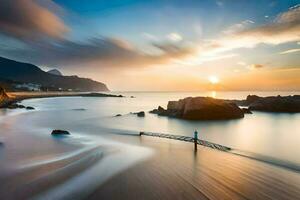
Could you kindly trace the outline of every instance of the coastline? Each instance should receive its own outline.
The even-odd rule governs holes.
[[[6,92],[8,99],[4,100],[5,101],[0,102],[0,110],[1,108],[5,108],[8,106],[24,100],[30,99],[41,98],[61,97],[125,97],[121,95],[114,95],[103,93],[81,92]]]
[[[12,178],[19,181],[17,173],[10,178],[7,173],[4,178],[0,176],[3,184],[1,188],[3,194],[8,191],[4,187],[13,186],[9,194],[18,194],[20,198],[25,197],[34,197],[34,199],[50,199],[54,197],[58,199],[150,199],[233,199],[297,199],[300,195],[300,173],[277,166],[248,158],[199,146],[197,154],[193,152],[193,144],[173,140],[158,138],[107,134],[107,141],[97,137],[97,143],[101,141],[98,151],[108,147],[111,148],[109,141],[116,141],[128,145],[131,150],[127,152],[126,148],[120,148],[119,144],[112,148],[113,152],[101,157],[97,151],[87,151],[83,154],[79,154],[70,159],[60,161],[58,165],[52,162],[45,163],[39,166],[35,166],[33,171],[26,172],[22,175],[24,181],[11,182]],[[10,132],[17,120],[18,125],[23,128],[22,123],[27,124],[33,115],[41,116],[36,112],[17,119],[13,116],[3,131]],[[142,149],[133,147],[147,148],[155,153],[144,159],[144,153],[136,155]],[[130,160],[139,156],[143,158],[117,170],[115,168]],[[81,134],[86,136],[91,131],[86,124]],[[69,137],[55,141],[56,145],[63,146],[62,141],[69,141]],[[61,94],[41,95],[45,97],[58,97],[67,95]],[[32,137],[28,139],[36,143],[42,140],[37,137]],[[53,139],[50,135],[44,135],[40,132],[46,140]],[[109,133],[105,130],[98,129],[99,134]],[[10,141],[6,140],[7,144],[3,150],[10,147]],[[66,96],[81,96],[77,93],[69,94]],[[25,95],[20,97],[31,97],[31,93]],[[25,137],[25,132],[17,136]],[[26,186],[25,182],[29,182],[31,187]],[[115,172],[108,177],[108,172]],[[27,128],[35,130],[36,126]],[[40,98],[38,94],[32,98]],[[83,140],[77,138],[79,143]],[[38,150],[43,151],[44,146]],[[119,129],[120,134],[124,133]],[[49,130],[45,133],[50,134]],[[74,126],[70,125],[68,129]],[[55,160],[55,155],[52,155]]]

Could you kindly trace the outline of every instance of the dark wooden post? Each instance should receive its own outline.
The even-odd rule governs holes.
[[[197,151],[197,145],[198,137],[198,133],[195,129],[194,136],[194,149],[196,153]]]

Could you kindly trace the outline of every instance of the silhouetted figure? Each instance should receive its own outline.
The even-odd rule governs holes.
[[[195,129],[194,136],[194,145],[195,153],[197,150],[197,145],[198,137],[198,133]]]

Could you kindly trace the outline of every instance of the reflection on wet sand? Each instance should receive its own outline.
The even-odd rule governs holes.
[[[133,167],[128,170],[117,175],[108,181],[89,197],[92,199],[185,199],[298,199],[300,194],[300,174],[296,172],[239,156],[202,147],[198,148],[197,154],[193,153],[193,145],[171,140],[144,137],[140,140],[142,145],[148,146],[156,150],[156,154],[151,159]]]

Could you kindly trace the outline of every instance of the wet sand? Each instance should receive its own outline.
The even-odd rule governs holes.
[[[140,139],[141,144],[155,149],[155,155],[150,159],[133,167],[128,170],[117,175],[100,187],[86,199],[181,199],[238,199],[296,199],[300,199],[300,173],[293,171],[243,157],[199,146],[197,153],[193,153],[193,144],[165,139],[152,138],[145,136]]]
[[[122,145],[112,146],[104,141],[102,145],[85,150],[63,158],[58,158],[54,155],[55,160],[44,162],[31,162],[16,171],[0,176],[1,185],[0,190],[1,197],[7,199],[115,199],[188,199],[265,199],[300,199],[300,174],[294,171],[244,157],[200,146],[197,153],[193,153],[193,144],[179,141],[143,136],[125,136],[115,135],[106,137],[134,148],[125,153],[127,148],[122,148]],[[115,170],[116,167],[121,166],[131,157],[135,157],[134,152],[139,152],[146,147],[153,151],[150,157],[135,162]],[[105,175],[113,172],[109,176]]]
[[[188,200],[213,199],[300,199],[300,173],[290,169],[255,160],[245,157],[204,147],[198,145],[198,153],[194,153],[193,144],[180,141],[136,135],[125,135],[113,129],[114,134],[109,134],[109,129],[93,128],[89,129],[90,125],[82,122],[82,116],[72,115],[69,121],[59,125],[72,131],[71,136],[64,138],[55,138],[50,135],[52,127],[62,120],[57,117],[57,111],[51,112],[36,111],[32,113],[25,113],[14,116],[7,116],[0,124],[1,135],[4,145],[0,147],[0,199],[105,199],[184,199]],[[80,134],[78,138],[74,130],[78,130]],[[90,134],[94,130],[96,134]]]

